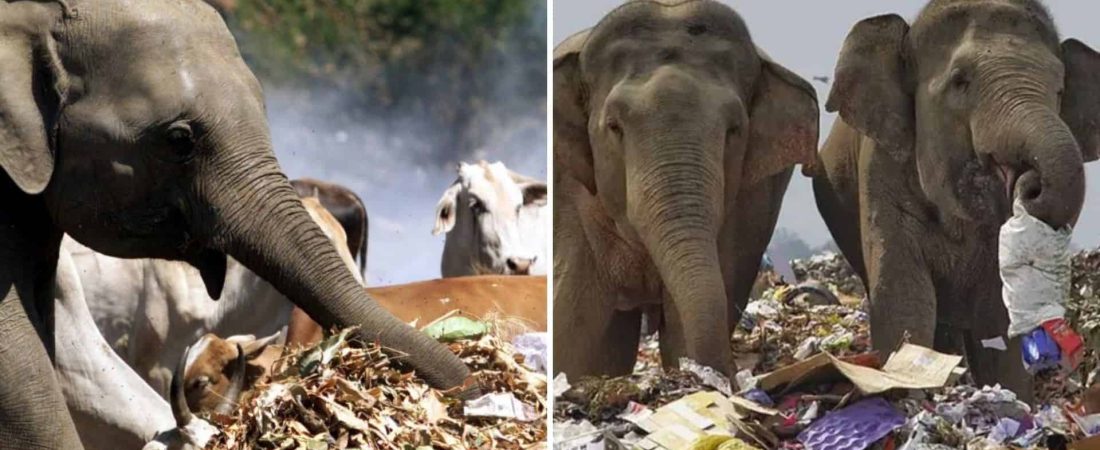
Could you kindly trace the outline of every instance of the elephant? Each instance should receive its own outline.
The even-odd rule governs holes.
[[[783,196],[796,164],[811,165],[817,160],[818,108],[815,91],[808,82],[772,60],[754,44],[743,20],[734,10],[716,1],[698,0],[677,2],[631,1],[610,12],[594,27],[567,38],[553,51],[554,84],[553,321],[555,370],[571,376],[629,374],[634,364],[643,313],[649,329],[657,328],[663,364],[674,365],[684,356],[729,375],[736,371],[728,340],[747,298],[778,217]]]
[[[466,398],[482,390],[463,362],[443,345],[395,318],[364,292],[319,227],[313,223],[275,159],[260,83],[243,61],[230,31],[214,9],[200,0],[154,1],[12,1],[0,3],[0,184],[0,441],[6,448],[82,448],[53,369],[56,344],[53,327],[54,281],[63,232],[94,250],[114,257],[183,260],[195,266],[212,298],[219,298],[229,255],[265,279],[325,327],[357,325],[359,337],[395,350],[430,384]]]
[[[1009,322],[998,271],[998,232],[1018,201],[1028,213],[1056,229],[1074,225],[1084,202],[1084,163],[1097,159],[1100,116],[1100,55],[1078,40],[1060,41],[1051,15],[1040,3],[1030,0],[992,1],[934,0],[927,4],[911,24],[894,14],[863,19],[852,28],[841,49],[826,110],[840,113],[819,154],[820,161],[812,175],[816,204],[839,248],[861,278],[868,291],[872,346],[884,354],[896,348],[908,333],[910,342],[965,356],[977,384],[1000,383],[1027,399],[1032,395],[1031,380],[1021,362],[1021,339],[1006,336]],[[1000,338],[1007,348],[998,350],[982,344]]]

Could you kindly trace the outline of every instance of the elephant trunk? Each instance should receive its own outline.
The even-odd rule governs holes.
[[[216,183],[208,191],[215,221],[211,246],[227,253],[267,281],[324,327],[356,325],[361,339],[380,343],[385,348],[396,351],[431,385],[438,388],[451,388],[461,384],[470,376],[467,367],[443,345],[399,320],[367,294],[341,259],[332,243],[310,217],[276,162],[271,150],[249,154],[233,162],[223,162]]]
[[[669,335],[676,340],[682,332],[683,355],[730,375],[735,371],[730,351],[727,318],[728,305],[717,252],[717,235],[721,214],[723,181],[721,151],[696,144],[682,145],[657,145],[644,152],[651,159],[637,164],[637,169],[629,173],[627,212],[659,271],[669,298],[665,298],[664,323]]]
[[[1006,185],[1006,193],[1011,199],[1019,200],[1029,213],[1055,228],[1075,224],[1084,200],[1085,190],[1083,159],[1076,140],[1068,127],[1054,109],[1037,101],[1016,104],[1002,121],[1006,126],[997,127],[988,134],[976,131],[975,136],[977,147],[992,148],[991,152],[1008,151],[1008,161],[996,158]]]

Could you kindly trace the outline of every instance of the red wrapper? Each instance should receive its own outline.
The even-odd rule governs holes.
[[[1066,323],[1064,319],[1059,318],[1046,321],[1041,325],[1044,329],[1058,345],[1062,354],[1062,363],[1067,371],[1074,370],[1079,364],[1084,351],[1084,343],[1082,338]]]

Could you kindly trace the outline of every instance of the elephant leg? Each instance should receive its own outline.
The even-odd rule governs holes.
[[[859,225],[860,221],[858,206],[858,194],[854,189],[840,190],[825,174],[813,178],[813,188],[817,207],[838,248],[856,273],[867,287],[868,283],[866,267],[864,263],[861,243],[862,239]]]
[[[564,372],[571,378],[590,375],[623,375],[631,372],[636,358],[641,322],[641,310],[616,311],[617,294],[599,278],[594,253],[585,243],[582,232],[571,227],[576,223],[565,224],[562,217],[556,217],[555,240],[553,299],[554,368],[558,373]],[[581,245],[562,245],[570,241]]]
[[[973,325],[967,336],[966,360],[977,385],[992,385],[998,383],[1016,393],[1021,400],[1030,402],[1034,395],[1031,375],[1027,373],[1022,360],[1022,339],[1018,337],[1010,339],[1005,338],[1007,350],[1003,351],[984,347],[981,340],[998,338],[1005,335],[1009,322],[1008,316],[1001,299],[999,289],[996,295],[976,296],[978,303],[975,307],[975,315],[972,321]]]
[[[907,332],[910,337],[909,343],[930,347],[934,345],[936,330],[936,292],[929,273],[916,257],[905,254],[904,248],[893,248],[891,254],[877,253],[881,256],[871,275],[870,299],[871,307],[870,318],[872,346],[883,355],[887,355],[898,347]]]
[[[591,375],[623,375],[631,372],[635,361],[640,334],[641,310],[616,311],[613,306],[613,296],[591,289],[587,289],[582,276],[572,274],[557,281],[554,288],[554,367],[557,372],[563,372],[572,378]]]
[[[10,287],[0,305],[0,393],[0,447],[27,449],[78,449],[82,448],[75,426],[69,413],[59,385],[46,347],[40,338],[34,322],[38,318],[33,306],[21,300],[21,295],[16,293],[16,288]]]

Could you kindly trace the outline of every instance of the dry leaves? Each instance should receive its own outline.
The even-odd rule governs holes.
[[[547,435],[544,420],[526,422],[510,419],[463,416],[463,402],[431,388],[411,370],[386,353],[377,344],[356,342],[345,329],[315,346],[284,357],[273,370],[276,375],[246,395],[233,420],[224,421],[223,432],[208,448],[217,450],[272,449],[403,449],[426,448],[453,449],[519,449],[543,445]],[[473,370],[487,392],[509,392],[542,417],[547,410],[545,374],[532,372],[518,362],[511,345],[490,333],[476,340],[458,340],[447,345]]]

